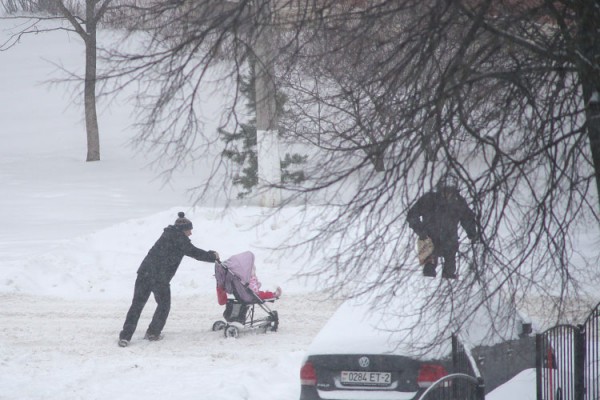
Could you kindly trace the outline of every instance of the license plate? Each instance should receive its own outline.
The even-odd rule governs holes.
[[[387,372],[378,372],[356,371],[341,371],[340,380],[342,384],[349,385],[377,386],[389,386],[391,383],[391,373]]]

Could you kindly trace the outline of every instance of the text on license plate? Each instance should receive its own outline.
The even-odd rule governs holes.
[[[351,385],[366,385],[387,386],[391,384],[391,373],[387,372],[378,372],[356,371],[341,371],[341,375],[340,379],[342,384]]]

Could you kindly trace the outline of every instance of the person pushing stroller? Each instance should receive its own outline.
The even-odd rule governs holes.
[[[456,254],[459,248],[458,235],[458,224],[460,223],[472,242],[476,242],[479,237],[475,215],[468,206],[466,200],[460,195],[458,187],[458,178],[450,173],[439,180],[436,186],[436,190],[424,194],[409,210],[407,214],[407,221],[411,229],[418,235],[419,239],[423,241],[429,238],[433,244],[433,253],[424,261],[423,275],[429,277],[436,277],[437,257],[443,257],[442,278],[456,279]]]
[[[127,347],[135,331],[143,309],[148,300],[151,293],[153,293],[157,306],[151,322],[146,332],[144,339],[151,341],[156,341],[162,338],[161,332],[165,325],[169,314],[171,301],[170,282],[177,270],[184,256],[192,257],[200,261],[213,263],[219,259],[219,254],[214,250],[206,251],[196,247],[192,244],[189,237],[192,235],[193,223],[180,211],[174,224],[164,228],[163,233],[150,250],[142,262],[137,272],[137,278],[135,282],[133,298],[122,329],[119,335],[118,346]]]

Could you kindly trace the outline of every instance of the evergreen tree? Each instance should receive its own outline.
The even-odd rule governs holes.
[[[251,194],[258,181],[257,136],[256,127],[256,118],[252,117],[247,123],[240,124],[238,130],[234,132],[229,132],[223,129],[218,130],[220,136],[227,146],[221,155],[239,166],[240,171],[233,176],[233,184],[242,187],[237,196],[239,200]],[[282,182],[296,184],[306,180],[303,170],[298,170],[298,166],[306,162],[308,156],[295,153],[293,154],[286,153],[284,159],[280,161],[282,173]],[[256,115],[255,74],[254,62],[250,62],[250,71],[248,75],[241,77],[240,86],[240,91],[247,101],[246,107],[250,115]],[[276,111],[279,117],[284,114],[284,105],[286,101],[286,95],[277,92],[277,100]],[[283,134],[281,128],[279,134]]]

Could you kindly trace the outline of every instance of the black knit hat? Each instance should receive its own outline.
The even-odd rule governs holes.
[[[175,227],[182,231],[186,231],[191,230],[193,229],[193,225],[191,221],[189,219],[185,218],[185,216],[184,212],[179,212],[178,215],[179,219],[178,217],[175,222]]]
[[[459,191],[459,178],[455,175],[451,173],[447,173],[439,179],[438,183],[437,183],[436,187],[438,191],[446,190]]]

